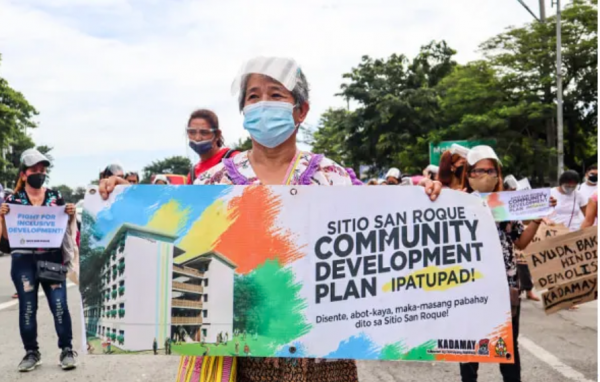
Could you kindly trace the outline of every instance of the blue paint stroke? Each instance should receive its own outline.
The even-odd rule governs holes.
[[[357,336],[353,336],[341,342],[336,350],[328,354],[323,358],[344,359],[379,359],[379,355],[381,350],[381,347],[377,345],[363,332]]]
[[[106,239],[124,223],[128,223],[140,226],[146,226],[154,214],[165,204],[173,200],[178,201],[183,208],[188,210],[188,217],[177,230],[177,235],[184,236],[206,208],[212,204],[220,197],[232,190],[231,186],[167,186],[141,185],[127,187],[115,200],[108,209],[103,210],[98,213],[94,228]]]
[[[296,341],[295,342],[283,346],[277,351],[275,355],[276,357],[299,358],[315,358],[309,354],[305,346],[302,342]],[[295,347],[295,352],[293,353],[289,351],[291,347]]]

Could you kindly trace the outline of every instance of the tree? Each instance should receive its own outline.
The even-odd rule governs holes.
[[[536,110],[535,114],[520,115],[521,120],[527,119],[527,126],[514,127],[526,131],[537,144],[532,150],[539,159],[535,165],[535,174],[538,182],[556,179],[556,96],[555,79],[556,63],[556,17],[550,17],[546,23],[532,22],[520,28],[512,28],[482,44],[481,48],[489,62],[494,67],[507,95],[514,102],[526,103],[529,110]],[[565,165],[573,169],[581,169],[597,157],[597,0],[578,0],[568,4],[562,12],[562,40],[564,103],[565,149]],[[545,148],[541,147],[540,142],[545,143]]]
[[[168,174],[187,175],[189,172],[192,165],[191,161],[187,158],[182,156],[174,156],[159,161],[155,161],[143,168],[143,176],[142,183],[149,184],[152,176],[156,174]]]
[[[359,165],[369,165],[377,171],[390,166],[402,167],[403,171],[419,173],[428,161],[427,138],[429,132],[439,129],[438,113],[439,107],[436,86],[442,78],[448,74],[456,64],[453,60],[455,51],[443,42],[434,42],[422,47],[420,52],[412,61],[403,55],[394,54],[387,59],[373,59],[364,55],[360,64],[349,73],[342,75],[348,82],[341,85],[339,96],[358,104],[356,110],[330,109],[322,117],[319,129],[313,133],[312,142],[315,152],[323,152],[346,165],[357,169]]]
[[[37,126],[33,119],[38,113],[34,107],[26,100],[23,94],[11,88],[6,80],[0,77],[0,183],[13,188],[15,182],[20,156],[23,150],[34,146],[32,140],[27,134],[27,129],[36,127]]]
[[[67,203],[76,203],[83,199],[85,196],[86,189],[82,187],[79,187],[74,190],[69,187],[70,186],[64,185],[58,185],[60,186],[53,187],[53,189],[59,191],[63,197],[64,201]]]
[[[236,150],[243,151],[249,151],[252,147],[252,140],[248,137],[244,139],[242,138],[240,138],[237,143],[234,147]]]

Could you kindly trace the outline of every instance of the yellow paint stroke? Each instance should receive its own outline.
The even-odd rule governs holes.
[[[227,206],[224,201],[217,199],[215,202],[205,209],[199,219],[195,221],[186,235],[179,243],[178,247],[187,252],[176,258],[176,263],[181,263],[206,253],[214,249],[217,240],[229,226],[231,222],[228,216],[228,211]]]
[[[462,268],[461,266],[457,266],[449,267],[442,269],[435,266],[430,266],[423,269],[412,273],[408,276],[417,276],[422,274],[424,275],[438,273],[447,273],[448,275],[453,272],[459,273]],[[467,283],[448,282],[448,277],[442,285],[433,287],[428,286],[423,278],[423,290],[428,291],[444,291],[451,288],[466,284]],[[392,283],[391,281],[382,285],[382,290],[385,292],[391,292],[392,288]],[[483,278],[483,275],[479,272],[475,270],[474,275],[475,280]],[[471,282],[472,278],[467,282]]]
[[[179,228],[185,225],[189,216],[190,208],[182,208],[180,204],[175,200],[172,200],[162,206],[155,212],[146,227],[170,235],[176,235]]]

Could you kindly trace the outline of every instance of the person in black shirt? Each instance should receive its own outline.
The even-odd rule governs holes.
[[[10,253],[12,258],[11,269],[11,276],[17,291],[19,302],[19,325],[21,337],[26,353],[18,368],[21,372],[31,371],[41,364],[41,357],[37,340],[37,322],[36,318],[38,303],[38,290],[41,286],[48,300],[53,316],[61,350],[60,359],[60,366],[66,370],[76,368],[75,360],[76,354],[72,349],[72,324],[67,302],[67,288],[66,281],[55,283],[40,281],[37,275],[37,262],[41,260],[67,265],[72,259],[66,258],[68,253],[61,248],[47,248],[35,250],[9,247],[8,234],[4,218],[10,211],[9,204],[14,204],[34,206],[64,206],[71,223],[75,217],[75,204],[65,204],[60,192],[43,187],[47,177],[47,169],[50,164],[49,160],[36,149],[28,149],[22,155],[18,182],[13,194],[6,198],[0,209],[0,218],[2,222],[2,249]]]

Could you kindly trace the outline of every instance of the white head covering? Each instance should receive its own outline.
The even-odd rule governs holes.
[[[300,68],[296,61],[290,58],[274,57],[264,57],[260,56],[252,59],[243,64],[231,87],[232,95],[237,95],[246,77],[251,74],[260,74],[268,76],[281,83],[290,92],[295,88]]]
[[[390,177],[396,178],[396,179],[400,180],[401,176],[401,171],[397,168],[390,168],[387,173],[385,177],[386,179]]]
[[[161,174],[157,175],[156,175],[153,181],[153,184],[155,184],[159,181],[162,181],[168,184],[170,183],[168,179],[165,175]]]
[[[450,148],[450,151],[452,155],[457,154],[466,159],[470,150],[467,148],[458,144],[452,144]]]
[[[477,146],[470,149],[467,157],[467,161],[469,165],[474,166],[478,162],[485,159],[491,159],[497,161],[499,165],[503,165],[502,164],[494,150],[490,146],[483,145]]]

